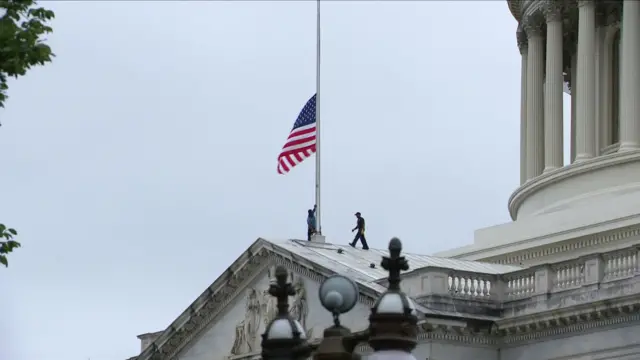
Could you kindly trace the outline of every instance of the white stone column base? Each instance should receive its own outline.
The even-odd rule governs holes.
[[[326,239],[324,235],[319,234],[315,234],[311,236],[311,242],[320,243],[325,243],[326,241]]]
[[[639,144],[629,143],[622,143],[619,148],[618,151],[619,152],[631,151],[635,151],[640,149],[640,145]]]

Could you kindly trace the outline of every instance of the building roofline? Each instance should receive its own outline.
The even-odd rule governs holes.
[[[152,332],[141,334],[137,336],[138,339],[143,340],[151,337],[155,337],[158,336],[163,333],[164,330],[161,331],[153,332]]]
[[[520,11],[520,4],[521,0],[507,0],[508,7],[513,17],[518,21],[520,21],[520,15],[519,17]]]

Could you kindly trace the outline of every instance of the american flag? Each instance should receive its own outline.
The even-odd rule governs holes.
[[[298,116],[290,133],[278,157],[278,165],[277,170],[279,174],[287,174],[291,169],[316,152],[316,95],[313,95],[307,102]]]

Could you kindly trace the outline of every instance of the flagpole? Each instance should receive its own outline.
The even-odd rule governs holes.
[[[320,96],[320,86],[321,42],[321,31],[320,0],[317,0],[317,22],[316,31],[317,35],[316,54],[317,55],[316,62],[316,115],[315,113],[316,121],[316,152],[315,189],[316,217],[318,233],[322,235],[321,216],[321,139]]]

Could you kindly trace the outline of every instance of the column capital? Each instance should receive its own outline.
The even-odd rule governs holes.
[[[522,25],[525,31],[528,38],[536,36],[543,36],[544,34],[545,22],[537,16],[529,16],[522,20]]]
[[[519,29],[516,33],[517,43],[517,45],[521,54],[526,54],[528,45],[528,41],[527,36],[524,30],[523,29]]]
[[[593,0],[578,0],[578,7],[581,7],[591,5],[595,5],[595,1]]]
[[[543,12],[547,23],[551,22],[562,21],[562,5],[556,0],[546,0],[543,8]]]

